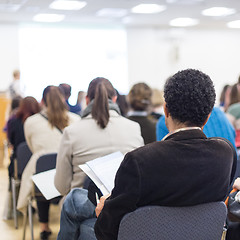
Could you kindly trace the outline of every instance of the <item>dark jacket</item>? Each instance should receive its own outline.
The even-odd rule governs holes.
[[[167,137],[164,141],[152,143],[128,153],[125,157],[117,173],[115,180],[115,185],[110,198],[106,200],[105,205],[95,224],[95,233],[98,240],[112,240],[117,239],[119,225],[121,220],[124,215],[142,206],[150,205],[171,206],[188,206],[224,200],[227,194],[236,169],[236,153],[231,143],[224,139],[218,138],[207,138],[201,130],[187,130],[175,133]]]
[[[156,141],[156,121],[155,123],[152,119],[151,121],[147,116],[136,116],[132,115],[134,116],[129,116],[128,119],[129,119],[138,123],[139,123],[141,130],[141,134],[144,140],[144,144],[152,143],[152,142]]]

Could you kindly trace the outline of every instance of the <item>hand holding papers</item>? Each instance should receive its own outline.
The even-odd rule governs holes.
[[[57,197],[61,195],[57,190],[55,187],[54,182],[54,178],[56,171],[56,169],[51,169],[53,170],[50,170],[36,174],[32,176],[32,179],[35,184],[47,200]]]
[[[105,195],[109,194],[112,190],[114,186],[114,181],[116,173],[124,157],[124,155],[120,152],[116,152],[111,154],[89,161],[84,164],[79,166],[91,179],[101,191],[104,195]]]

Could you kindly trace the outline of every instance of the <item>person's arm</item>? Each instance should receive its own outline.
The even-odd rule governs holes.
[[[29,148],[33,154],[34,151],[33,150],[31,138],[32,136],[32,131],[31,122],[29,122],[29,119],[25,119],[27,120],[24,122],[24,131],[25,139]]]
[[[15,139],[14,135],[15,137],[14,126],[14,119],[10,119],[9,121],[8,119],[7,126],[7,134],[8,140],[11,144],[12,145],[14,146],[15,144]]]
[[[110,197],[105,201],[104,206],[100,214],[97,219],[95,226],[95,233],[98,240],[113,240],[117,239],[118,231],[120,222],[124,215],[137,209],[138,205],[138,201],[140,197],[140,174],[136,160],[133,157],[129,152],[125,157],[116,175],[115,182],[115,186],[112,192]]]
[[[56,166],[56,173],[54,181],[55,186],[59,192],[63,195],[65,195],[69,192],[71,188],[71,184],[73,177],[72,155],[72,147],[69,135],[67,131],[67,129],[64,130],[57,157]]]

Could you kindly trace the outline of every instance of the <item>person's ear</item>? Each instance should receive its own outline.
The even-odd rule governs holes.
[[[113,96],[112,99],[113,103],[116,103],[117,99],[117,96]]]
[[[169,118],[169,114],[166,104],[166,102],[164,102],[163,107],[166,119],[168,116]]]
[[[87,96],[85,97],[86,101],[86,105],[88,105],[90,102],[90,98]]]
[[[207,118],[204,122],[203,126],[201,127],[202,131],[203,129],[210,117],[211,113],[210,112]]]

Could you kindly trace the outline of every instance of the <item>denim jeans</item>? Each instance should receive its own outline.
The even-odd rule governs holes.
[[[95,207],[88,198],[88,191],[84,189],[76,188],[71,190],[71,192],[67,195],[62,207],[60,223],[60,230],[58,234],[57,240],[96,240],[94,229],[95,221],[96,223]]]

